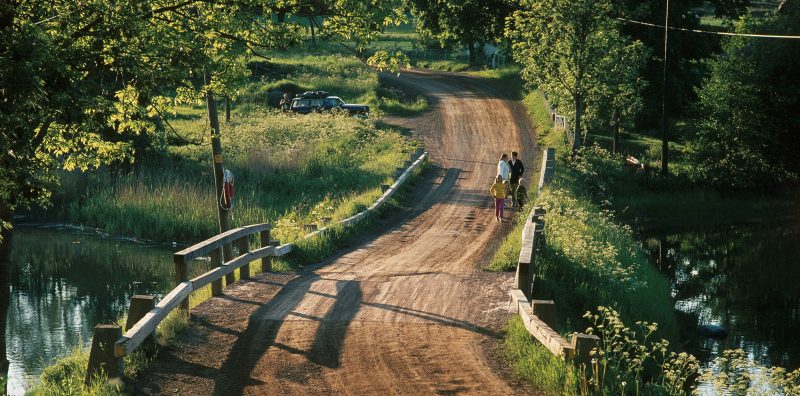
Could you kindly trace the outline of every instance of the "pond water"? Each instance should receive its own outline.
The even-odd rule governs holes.
[[[800,224],[771,223],[767,224],[729,225],[689,230],[650,230],[639,232],[643,245],[648,252],[652,263],[669,279],[686,349],[700,359],[706,367],[726,349],[743,349],[747,357],[761,366],[779,366],[791,371],[800,367],[800,271]],[[703,338],[697,335],[698,326],[709,324],[722,326],[730,333],[726,339]],[[701,388],[708,390],[711,384],[701,384]]]
[[[8,357],[10,362],[9,389],[10,394],[21,394],[37,380],[42,369],[79,346],[89,346],[95,324],[115,322],[126,310],[131,297],[136,294],[149,294],[161,297],[173,287],[174,267],[171,255],[177,250],[171,246],[154,245],[104,237],[95,232],[66,229],[62,227],[52,227],[45,229],[20,226],[15,229],[12,249],[11,292],[7,331]]]

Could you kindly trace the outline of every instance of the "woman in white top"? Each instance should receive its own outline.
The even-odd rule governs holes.
[[[497,166],[497,174],[503,178],[503,180],[509,180],[510,174],[511,169],[508,163],[508,156],[504,153],[501,157],[499,162]]]

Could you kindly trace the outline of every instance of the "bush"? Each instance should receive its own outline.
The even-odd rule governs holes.
[[[622,175],[622,165],[619,157],[595,144],[595,145],[580,148],[575,158],[567,163],[573,171],[578,183],[577,186],[585,188],[585,193],[595,202],[601,203],[605,206],[610,205],[611,196],[613,187],[620,179]]]

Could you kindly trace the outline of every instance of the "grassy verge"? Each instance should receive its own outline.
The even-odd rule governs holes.
[[[550,395],[573,395],[577,394],[579,379],[577,372],[572,364],[565,362],[562,358],[555,356],[546,348],[532,337],[525,327],[520,317],[515,315],[508,324],[505,333],[504,346],[515,373],[522,378],[530,379],[541,392]]]
[[[560,322],[557,330],[563,333],[584,331],[589,324],[582,314],[599,306],[613,307],[627,323],[642,320],[660,323],[658,335],[668,339],[676,339],[677,327],[673,313],[668,284],[649,264],[640,247],[632,237],[630,228],[618,223],[609,208],[613,184],[623,176],[616,161],[599,149],[585,149],[576,160],[567,161],[568,150],[563,131],[553,128],[540,94],[533,92],[525,98],[542,147],[556,147],[557,170],[555,179],[535,198],[536,204],[546,208],[545,224],[546,246],[537,258],[535,298],[552,299],[558,303]],[[580,384],[573,372],[551,358],[546,351],[530,338],[517,322],[511,321],[506,341],[507,351],[517,374],[531,380],[536,386],[549,394],[563,394],[578,393]],[[515,267],[520,245],[520,224],[506,239],[488,268],[495,270],[511,270]]]

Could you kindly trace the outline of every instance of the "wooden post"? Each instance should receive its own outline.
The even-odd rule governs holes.
[[[524,262],[518,262],[517,269],[515,276],[514,288],[519,289],[525,294],[526,298],[531,299],[532,295],[531,291],[530,284],[527,280],[530,279],[530,263]]]
[[[262,248],[265,247],[270,246],[271,235],[270,230],[260,231],[260,243]],[[272,271],[272,265],[271,256],[261,258],[261,269],[262,273],[267,273]]]
[[[415,161],[419,156],[416,152],[412,152],[411,154],[410,152],[409,158],[411,162]]]
[[[537,206],[533,208],[532,222],[533,221],[535,222],[541,219],[546,213],[545,209],[539,206]]]
[[[381,189],[381,192],[386,192],[390,187],[391,186],[386,184],[382,184],[380,185]]]
[[[245,236],[237,239],[237,244],[239,251],[239,256],[249,253],[250,250],[249,245],[249,236]],[[250,279],[249,263],[248,263],[240,267],[240,279]]]
[[[403,162],[403,167],[407,169],[408,168],[411,166],[412,163],[413,162],[412,161],[408,161],[408,160]]]
[[[589,367],[591,363],[591,358],[590,354],[591,350],[599,345],[599,337],[593,335],[573,333],[571,344],[575,352],[575,364],[579,366],[583,364]]]
[[[552,329],[555,330],[557,322],[556,315],[556,308],[555,304],[553,300],[533,300],[531,303],[534,315],[535,315]]]
[[[225,284],[224,288],[229,286],[235,282],[235,271],[233,271],[225,275]],[[233,258],[232,247],[230,255],[229,257],[223,248],[223,259],[227,262],[235,258],[234,256]],[[227,244],[230,248],[232,244]]]
[[[175,283],[176,286],[183,282],[188,280],[188,269],[183,256],[176,255],[174,256],[175,270],[176,268]],[[180,309],[187,310],[189,309],[189,304],[188,297],[182,301],[180,305]]]
[[[95,327],[85,380],[85,384],[89,385],[95,378],[101,375],[107,375],[109,380],[120,380],[123,370],[123,359],[115,357],[114,350],[115,343],[122,335],[122,328],[118,325],[104,325],[102,324]]]
[[[424,148],[421,147],[416,149],[416,153],[417,157],[422,156],[420,155],[424,154]]]
[[[395,178],[399,178],[405,171],[405,168],[403,168],[397,167],[395,173]]]
[[[219,248],[211,251],[210,254],[212,267],[220,267],[223,265],[222,256],[222,252]],[[211,282],[212,296],[219,296],[223,294],[223,284],[221,278]]]
[[[150,311],[155,307],[155,296],[139,295],[134,295],[132,298],[127,317],[125,327],[125,331],[129,330]],[[155,340],[153,334],[151,334],[139,345],[147,351],[151,352],[155,350]]]
[[[330,217],[323,217],[319,219],[326,224],[330,223],[332,220],[332,218]]]
[[[546,245],[546,240],[544,230],[545,224],[543,219],[534,223],[534,255],[537,248]]]

